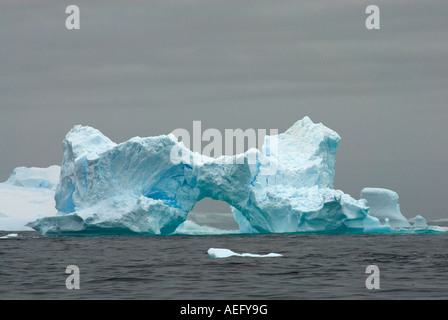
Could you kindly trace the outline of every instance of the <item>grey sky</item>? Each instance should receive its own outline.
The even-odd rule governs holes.
[[[67,2],[2,0],[0,4],[0,181],[6,180],[15,167],[59,165],[62,159],[61,141],[74,124],[92,125],[118,143],[134,136],[148,136],[168,133],[177,128],[191,129],[193,120],[202,120],[202,128],[278,129],[280,133],[305,115],[337,131],[342,138],[337,157],[335,187],[358,198],[362,187],[385,187],[399,192],[402,213],[409,218],[419,214],[431,219],[447,218],[448,146],[446,125],[448,118],[448,4],[444,1],[375,1],[381,11],[381,30],[368,31],[365,27],[365,9],[370,1],[132,1],[73,1]],[[81,30],[69,31],[65,29],[65,6],[77,4],[81,12]]]

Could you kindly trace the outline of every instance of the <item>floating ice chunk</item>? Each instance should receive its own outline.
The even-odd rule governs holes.
[[[212,258],[225,258],[233,256],[246,257],[281,257],[284,255],[276,253],[272,253],[261,255],[263,254],[242,253],[243,254],[236,253],[228,249],[222,248],[209,248],[207,252],[209,257]]]
[[[417,228],[427,228],[428,226],[426,222],[426,219],[419,215],[417,215],[414,219],[414,227]]]
[[[14,238],[18,237],[18,234],[14,233],[10,233],[12,234],[8,234],[5,236],[0,237],[0,239],[5,239]]]
[[[406,218],[401,214],[398,202],[399,197],[397,193],[391,190],[386,189],[382,188],[364,188],[361,192],[360,198],[366,200],[369,208],[369,215],[375,217],[379,219],[381,223],[386,223],[386,219],[392,228],[410,227],[410,225]]]

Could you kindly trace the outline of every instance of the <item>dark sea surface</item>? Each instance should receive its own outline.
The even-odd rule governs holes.
[[[90,237],[42,237],[36,232],[18,232],[19,237],[0,239],[0,299],[216,299],[448,299],[448,235],[413,234],[409,235],[258,235],[192,236],[112,236]],[[245,252],[258,254],[279,253],[284,256],[272,258],[235,257],[211,259],[206,252],[210,248],[226,248],[239,253]],[[69,275],[65,272],[68,265],[77,265],[80,271],[80,289],[67,290],[65,281]],[[379,269],[380,288],[368,290],[365,282],[369,275],[365,269],[370,265],[376,265]],[[1,237],[12,232],[0,232]]]

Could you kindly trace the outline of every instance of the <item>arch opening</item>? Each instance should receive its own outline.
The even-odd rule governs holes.
[[[216,200],[206,197],[196,203],[193,209],[189,212],[186,220],[191,221],[201,226],[207,226],[212,227],[217,229],[228,230],[238,230],[240,225],[236,222],[230,209],[230,205],[226,202],[220,200]]]

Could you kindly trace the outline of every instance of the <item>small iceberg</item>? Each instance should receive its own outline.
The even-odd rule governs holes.
[[[428,226],[425,217],[424,219],[421,215],[417,215],[414,219],[414,228],[419,228],[421,229],[428,228]]]
[[[242,253],[240,254],[224,248],[209,248],[207,252],[209,257],[212,258],[225,258],[233,256],[246,257],[281,257],[284,255],[276,253],[271,253],[263,255],[258,254],[246,253]]]
[[[12,234],[8,234],[5,236],[0,237],[0,239],[5,239],[14,238],[18,237],[18,234],[14,233],[10,233]]]

